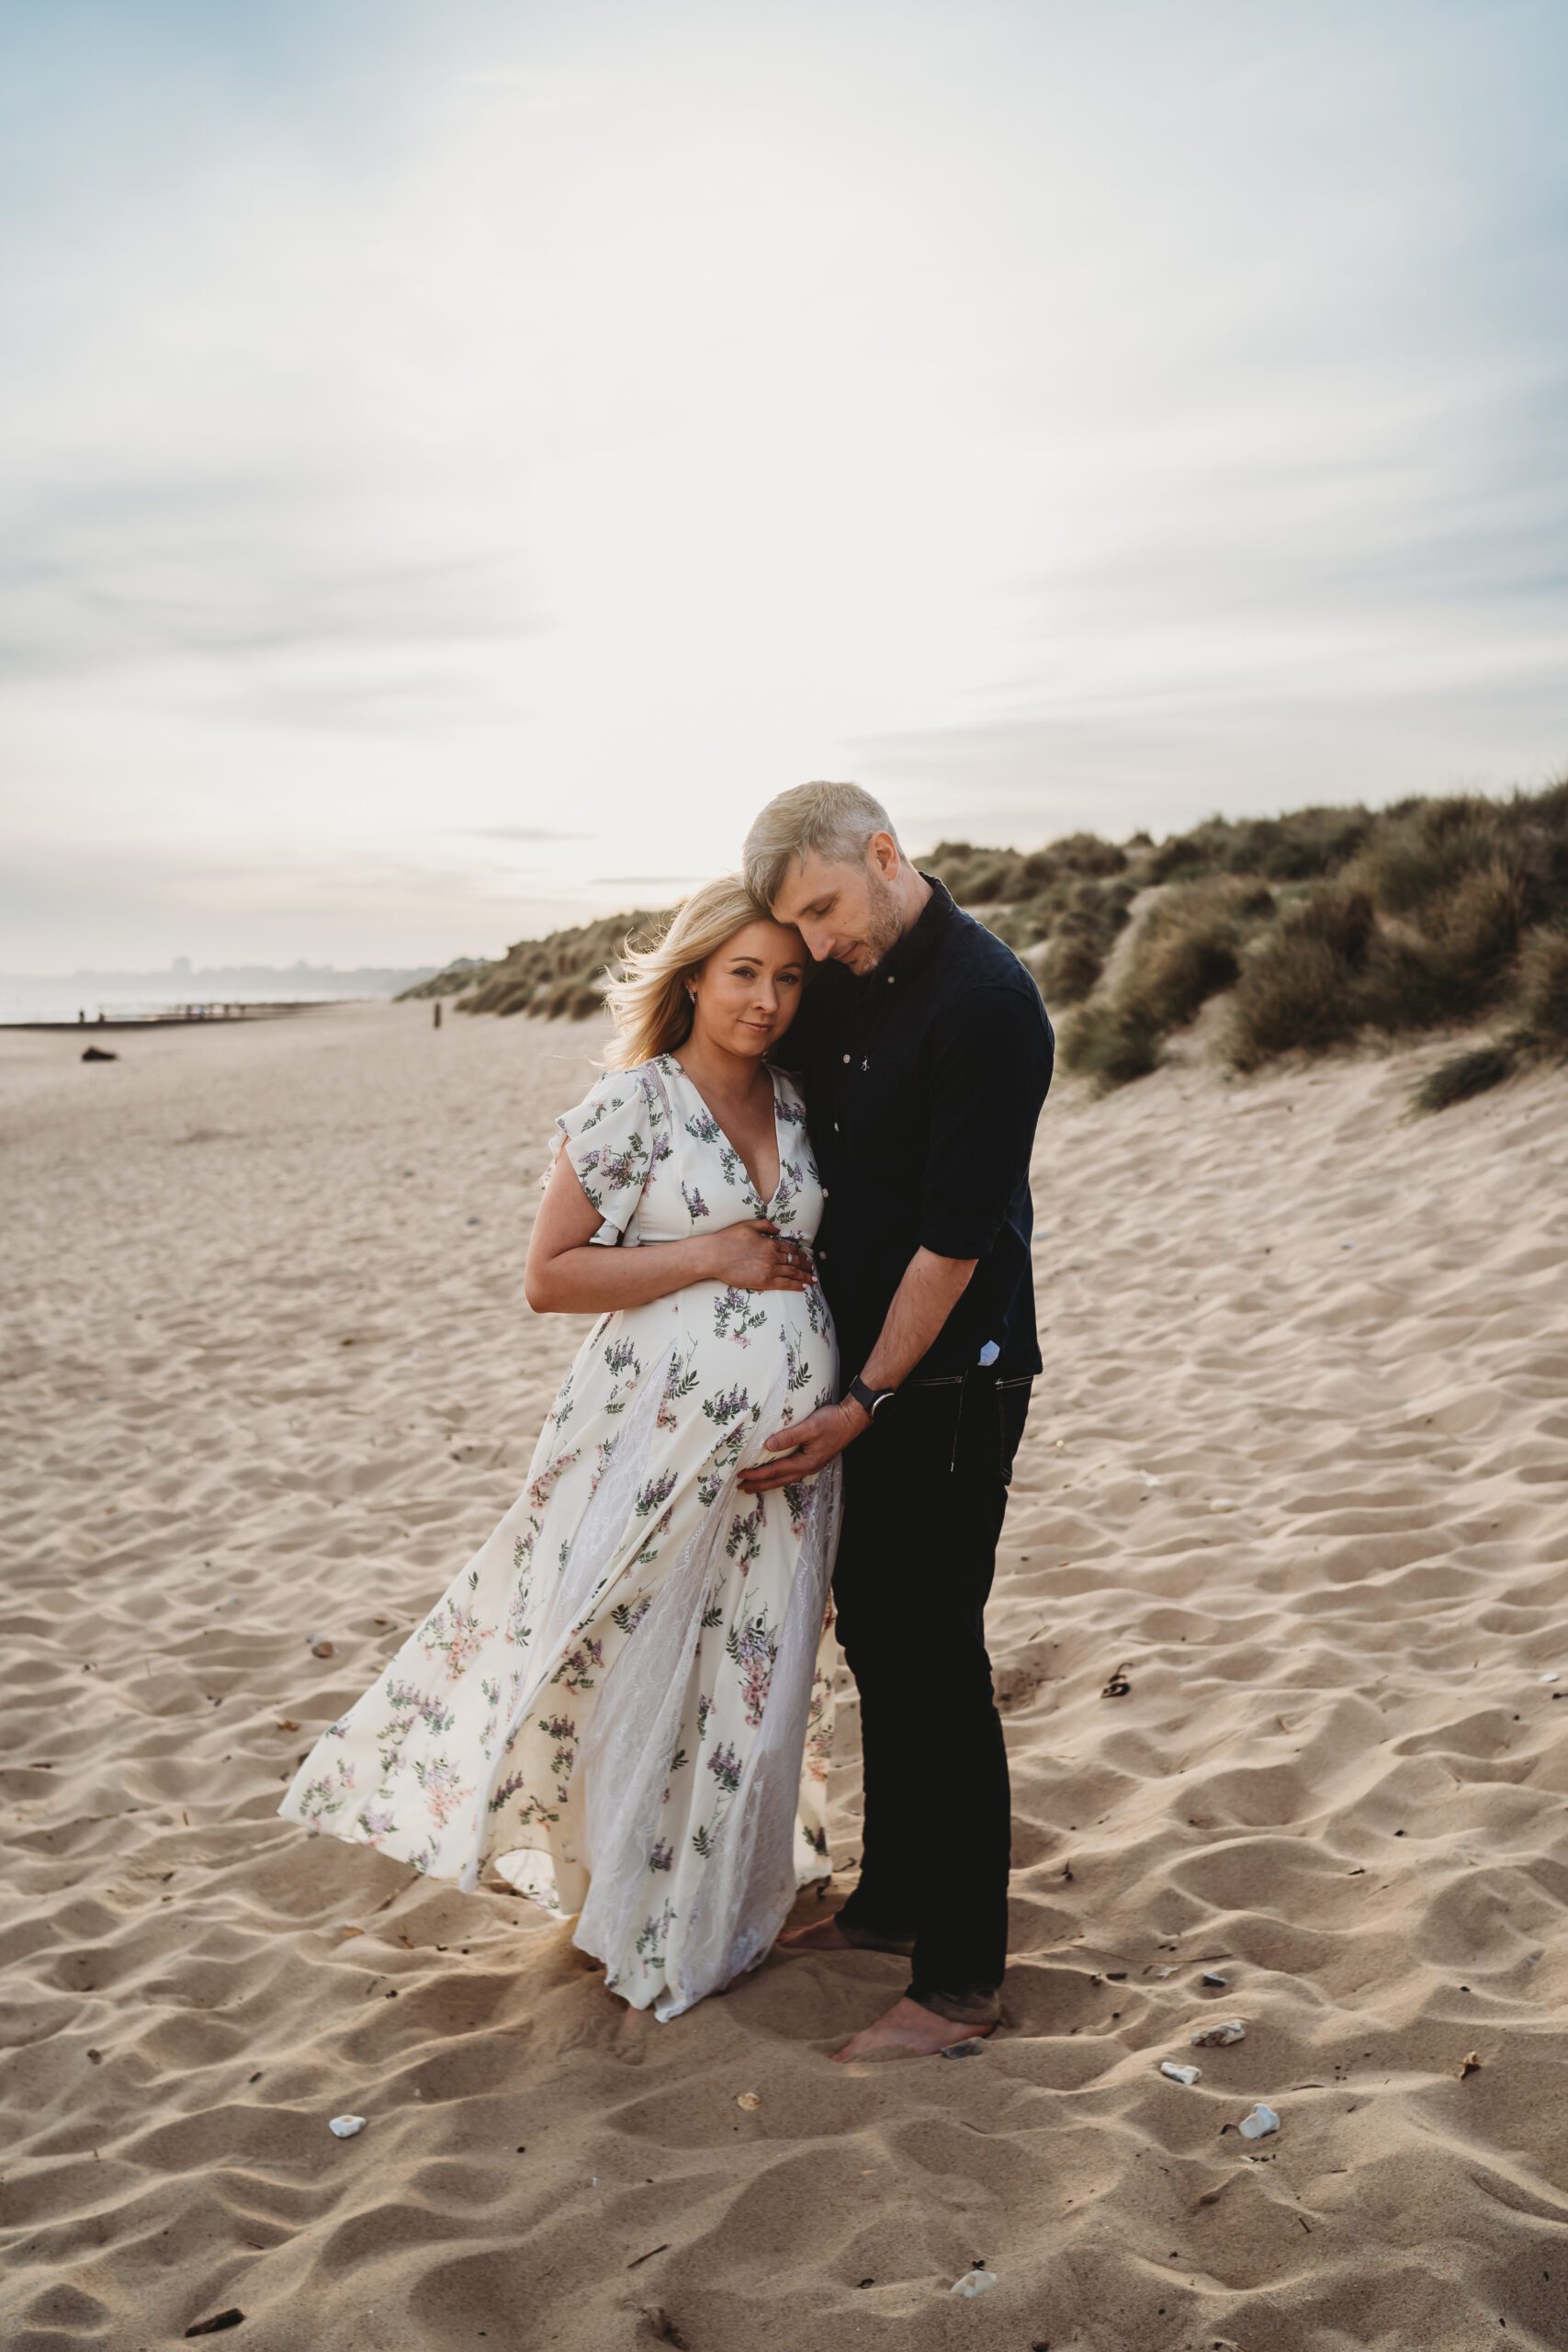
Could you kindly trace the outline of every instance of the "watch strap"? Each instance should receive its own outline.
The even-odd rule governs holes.
[[[874,1390],[861,1376],[857,1374],[850,1383],[846,1394],[858,1403],[870,1418],[874,1419],[877,1408],[897,1392],[892,1388]]]

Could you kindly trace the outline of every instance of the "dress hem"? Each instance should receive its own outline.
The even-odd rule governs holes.
[[[582,1905],[570,1911],[547,1902],[536,1893],[507,1877],[499,1866],[505,1856],[488,1852],[479,1864],[478,1877],[467,1889],[460,1884],[468,1863],[456,1870],[422,1865],[392,1850],[389,1846],[323,1823],[308,1823],[279,1807],[277,1816],[305,1829],[307,1838],[330,1838],[341,1844],[380,1854],[418,1877],[453,1886],[460,1892],[478,1893],[529,1902],[551,1925],[574,1928],[581,1917]],[[673,1990],[666,1978],[639,2000],[616,1988],[614,1996],[634,2009],[651,2009],[660,2022],[670,2021],[721,1988],[716,1986],[681,2001],[677,2007],[660,2007]],[[768,1955],[789,1913],[786,1905],[752,1958],[745,1962],[725,1983],[732,1984],[761,1964]],[[833,1877],[832,1863],[821,1860],[819,1866],[796,1866],[794,1894]],[[603,1967],[609,1968],[608,1955],[581,1941],[574,1930],[572,1946]],[[548,1865],[547,1850],[541,1848],[511,1848],[505,1852],[541,1858]]]

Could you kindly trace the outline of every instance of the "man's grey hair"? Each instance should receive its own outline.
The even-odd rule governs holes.
[[[863,865],[869,842],[876,832],[887,832],[904,854],[886,809],[873,794],[854,783],[823,782],[806,783],[779,794],[763,808],[748,832],[743,848],[743,870],[747,887],[759,904],[772,909],[793,864],[802,866],[814,850],[832,864]]]

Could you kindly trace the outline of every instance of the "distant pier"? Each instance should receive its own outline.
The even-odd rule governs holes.
[[[362,1001],[355,999],[332,998],[318,1000],[292,1000],[264,1001],[197,1001],[144,1012],[100,1010],[91,1017],[82,1009],[74,1020],[26,1020],[0,1021],[0,1029],[74,1033],[81,1030],[114,1029],[118,1031],[278,1017],[324,1006]]]

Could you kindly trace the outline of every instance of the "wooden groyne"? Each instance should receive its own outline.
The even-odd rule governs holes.
[[[0,1029],[62,1032],[108,1029],[118,1031],[277,1017],[333,1004],[362,1001],[336,998],[321,1000],[232,1002],[220,1001],[195,1001],[146,1012],[99,1011],[90,1018],[84,1009],[74,1020],[28,1020],[0,1021]]]

